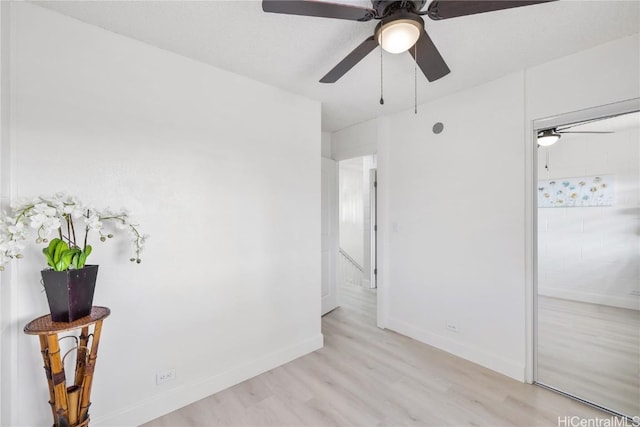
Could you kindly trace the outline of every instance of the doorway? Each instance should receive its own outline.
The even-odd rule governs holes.
[[[375,155],[371,155],[340,161],[338,166],[339,183],[338,187],[339,197],[339,281],[371,289],[376,289],[376,217],[376,159]]]
[[[631,418],[640,415],[640,115],[636,103],[608,107],[608,113],[599,115],[589,112],[534,123],[538,138],[536,169],[537,175],[535,192],[536,272],[534,299],[534,382],[538,384],[613,413]]]
[[[367,155],[336,162],[323,158],[322,222],[323,236],[322,258],[324,275],[322,282],[322,316],[340,306],[369,317],[377,324],[377,188],[376,155]],[[335,219],[331,219],[335,213]],[[335,248],[329,247],[335,244]]]

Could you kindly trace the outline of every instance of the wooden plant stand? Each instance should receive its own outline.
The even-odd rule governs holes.
[[[87,427],[89,423],[90,394],[97,355],[103,319],[109,316],[110,308],[93,306],[90,315],[69,323],[63,322],[53,322],[50,315],[46,315],[33,320],[26,325],[24,329],[25,334],[38,335],[50,394],[50,403],[55,427]],[[64,368],[64,358],[75,349],[76,351],[76,361],[75,376],[72,385],[68,386]],[[70,337],[76,340],[76,345],[61,358],[59,340]],[[81,329],[79,337],[72,335],[58,337],[60,333],[73,331]],[[93,325],[93,332],[88,330]]]

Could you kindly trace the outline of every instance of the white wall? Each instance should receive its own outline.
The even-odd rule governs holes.
[[[377,152],[377,146],[379,138],[378,133],[377,120],[375,119],[360,123],[333,133],[331,134],[332,156],[335,160],[342,160],[374,154]]]
[[[530,378],[530,302],[532,271],[532,171],[534,143],[532,132],[532,120],[640,97],[639,39],[637,34],[500,78],[495,81],[436,100],[421,107],[417,116],[410,111],[354,126],[333,134],[333,153],[355,151],[373,136],[377,139],[378,163],[379,248],[380,254],[379,324],[518,379]],[[437,120],[444,123],[444,133],[435,136],[430,128]],[[451,332],[447,325],[454,325],[459,332]]]
[[[151,237],[141,265],[129,264],[126,254],[116,254],[119,243],[97,244],[91,261],[101,265],[94,303],[111,307],[113,315],[105,321],[93,389],[92,425],[136,425],[321,347],[320,316],[320,166],[318,159],[321,141],[319,103],[204,65],[25,3],[11,3],[11,49],[1,53],[11,59],[11,137],[1,143],[11,146],[12,173],[3,170],[2,181],[9,180],[15,197],[67,191],[99,206],[129,207]],[[39,270],[44,266],[34,245],[14,269],[10,287],[18,294],[12,309],[10,335],[18,341],[11,369],[15,370],[17,394],[14,401],[7,425],[50,425],[47,389],[36,338],[20,333],[24,323],[48,310],[39,282]],[[155,372],[174,367],[178,380],[161,386],[154,386]]]
[[[526,70],[527,81],[525,98],[528,124],[532,120],[572,112],[639,97],[640,91],[640,57],[640,37],[636,34],[594,47]]]
[[[602,134],[566,135],[557,143],[549,148],[549,170],[545,169],[544,148],[538,163],[538,178],[543,180],[600,175],[614,175],[614,205],[604,207],[538,208],[538,292],[544,295],[640,310],[640,299],[631,292],[640,290],[640,221],[637,214],[640,209],[640,133],[636,128],[618,131],[613,134]]]
[[[330,132],[322,132],[321,135],[321,157],[332,159],[332,154],[331,139],[332,137]]]
[[[524,355],[523,276],[524,262],[523,175],[524,151],[522,141],[524,133],[522,91],[525,74],[516,73],[490,83],[435,101],[420,109],[418,115],[408,112],[390,117],[390,140],[381,142],[389,145],[389,215],[391,234],[389,243],[391,262],[389,276],[388,327],[515,377],[522,376]],[[444,123],[444,131],[436,136],[430,129],[436,121]],[[457,333],[448,329],[448,325],[455,326]]]
[[[10,278],[6,275],[0,275],[0,425],[8,425],[8,416],[9,412],[6,408],[11,404],[11,381],[10,376],[13,368],[9,363],[11,356],[9,337],[11,329],[11,320],[9,316],[11,297],[10,288],[6,284]],[[8,140],[9,130],[7,125],[9,116],[8,77],[9,73],[8,62],[4,55],[0,55],[0,141]],[[8,3],[0,2],[0,52],[7,52],[9,47]],[[7,160],[9,152],[5,145],[0,144],[0,178],[7,172],[9,164]],[[7,206],[5,198],[8,188],[6,180],[0,179],[0,209],[6,210]]]

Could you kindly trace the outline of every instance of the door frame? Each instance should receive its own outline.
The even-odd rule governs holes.
[[[526,164],[526,199],[527,203],[526,214],[526,260],[525,273],[527,277],[526,284],[526,328],[527,342],[525,370],[525,381],[530,384],[535,384],[537,376],[537,354],[538,336],[537,332],[538,312],[537,290],[538,286],[538,239],[537,174],[538,161],[537,148],[537,132],[542,129],[604,117],[613,116],[640,111],[640,98],[634,98],[618,102],[533,120],[530,123]]]
[[[370,260],[369,265],[370,289],[377,289],[377,168],[373,168],[369,170],[370,211],[370,225],[369,229],[370,237],[370,254],[369,256]]]

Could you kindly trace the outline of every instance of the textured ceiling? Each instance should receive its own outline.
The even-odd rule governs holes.
[[[376,21],[366,23],[329,19],[263,13],[259,1],[58,1],[34,2],[39,5],[128,37],[249,77],[322,102],[322,130],[333,131],[376,117],[412,108],[414,101],[414,65],[409,53],[395,55],[384,53],[384,106],[380,106],[380,50],[376,49],[335,84],[322,84],[317,81],[363,40],[372,34]],[[640,1],[574,1],[568,0],[439,21],[425,20],[426,28],[451,70],[450,74],[432,84],[418,74],[418,104],[435,98],[497,78],[506,74],[638,32],[640,28]],[[332,0],[336,2],[367,5],[367,1]]]

